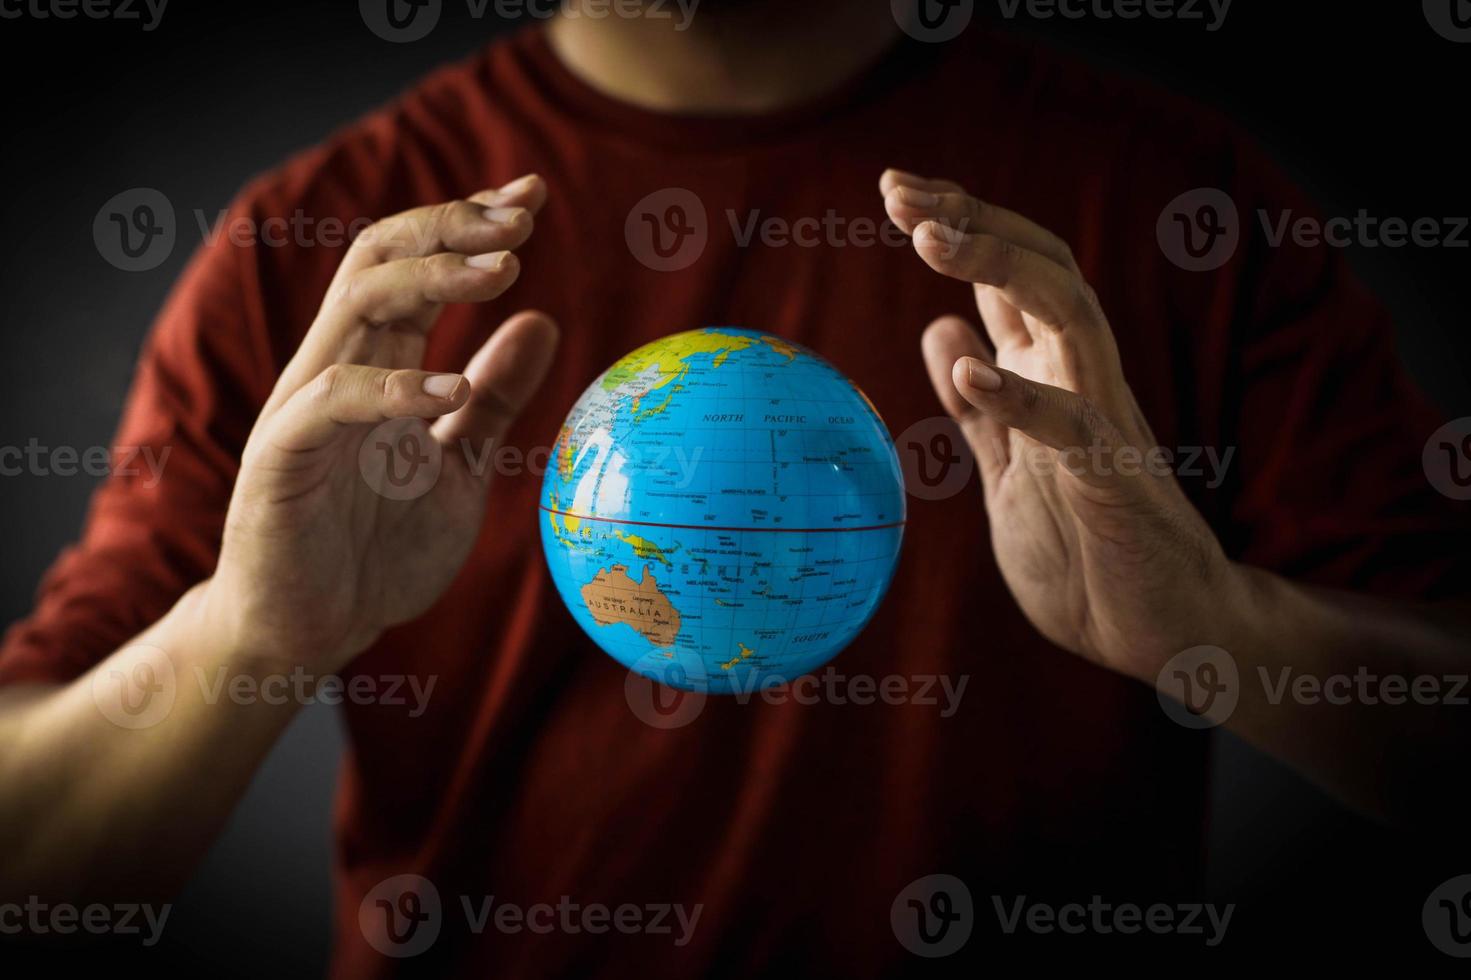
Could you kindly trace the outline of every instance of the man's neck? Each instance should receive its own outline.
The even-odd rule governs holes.
[[[815,99],[837,88],[876,61],[900,33],[884,0],[808,0],[802,4],[772,0],[706,0],[687,18],[680,3],[658,5],[663,17],[579,16],[580,9],[557,16],[548,27],[551,46],[565,66],[586,83],[605,94],[644,109],[673,113],[750,115],[774,111]]]

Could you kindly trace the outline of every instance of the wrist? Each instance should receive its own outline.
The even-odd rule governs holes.
[[[1198,639],[1193,645],[1210,645],[1224,650],[1240,665],[1252,658],[1259,648],[1262,624],[1274,621],[1270,612],[1273,577],[1255,568],[1233,561],[1227,561],[1219,588],[1215,592],[1214,601],[1208,603]]]
[[[1182,653],[1201,647],[1215,647],[1225,650],[1234,658],[1257,647],[1257,633],[1263,620],[1266,601],[1264,576],[1256,570],[1223,557],[1207,579],[1187,594],[1167,600],[1168,608],[1162,607],[1156,621],[1169,626],[1157,633],[1146,647],[1146,655],[1135,659],[1128,673],[1146,684],[1155,685],[1160,674]]]
[[[232,674],[254,677],[290,673],[296,664],[279,646],[266,639],[266,632],[252,627],[247,617],[242,615],[242,604],[229,588],[227,581],[212,576],[191,588],[176,607],[194,659],[204,665],[226,668]]]

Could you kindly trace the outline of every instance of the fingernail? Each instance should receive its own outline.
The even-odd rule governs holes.
[[[983,391],[997,391],[1002,387],[1003,379],[993,368],[981,361],[971,359],[967,366],[967,380],[971,386]]]
[[[535,174],[528,174],[510,182],[500,188],[499,193],[503,196],[507,196],[524,191],[539,177]]]
[[[509,208],[501,207],[495,207],[484,210],[483,217],[494,224],[511,224],[518,220],[524,215],[528,213],[525,208],[513,207]]]
[[[431,375],[423,381],[423,389],[424,393],[433,397],[444,399],[449,399],[457,389],[462,380],[462,376],[455,374]]]
[[[503,269],[509,257],[509,253],[505,251],[479,254],[466,258],[465,264],[470,267],[483,270],[498,271]]]
[[[926,221],[917,230],[921,235],[951,244],[959,244],[963,242],[966,234],[958,230],[942,224],[936,221]]]
[[[913,207],[924,208],[936,207],[940,202],[940,195],[906,186],[901,186],[898,190],[898,196],[902,202]]]

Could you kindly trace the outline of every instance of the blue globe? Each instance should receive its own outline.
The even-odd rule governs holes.
[[[906,515],[900,463],[887,429],[867,397],[838,370],[812,351],[775,336],[745,329],[713,328],[680,333],[641,347],[615,363],[581,395],[559,435],[543,482],[541,537],[554,584],[578,624],[610,656],[634,671],[674,688],[712,693],[750,692],[793,680],[827,663],[855,637],[876,611],[895,569]]]

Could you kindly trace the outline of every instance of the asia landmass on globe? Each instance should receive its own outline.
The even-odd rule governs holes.
[[[877,608],[895,571],[905,519],[904,487],[896,451],[879,413],[857,386],[815,352],[775,336],[745,329],[714,328],[678,333],[640,348],[615,363],[578,399],[557,439],[542,491],[542,541],[554,583],[575,619],[602,649],[629,668],[674,688],[732,694],[794,679],[827,663],[861,631]]]

